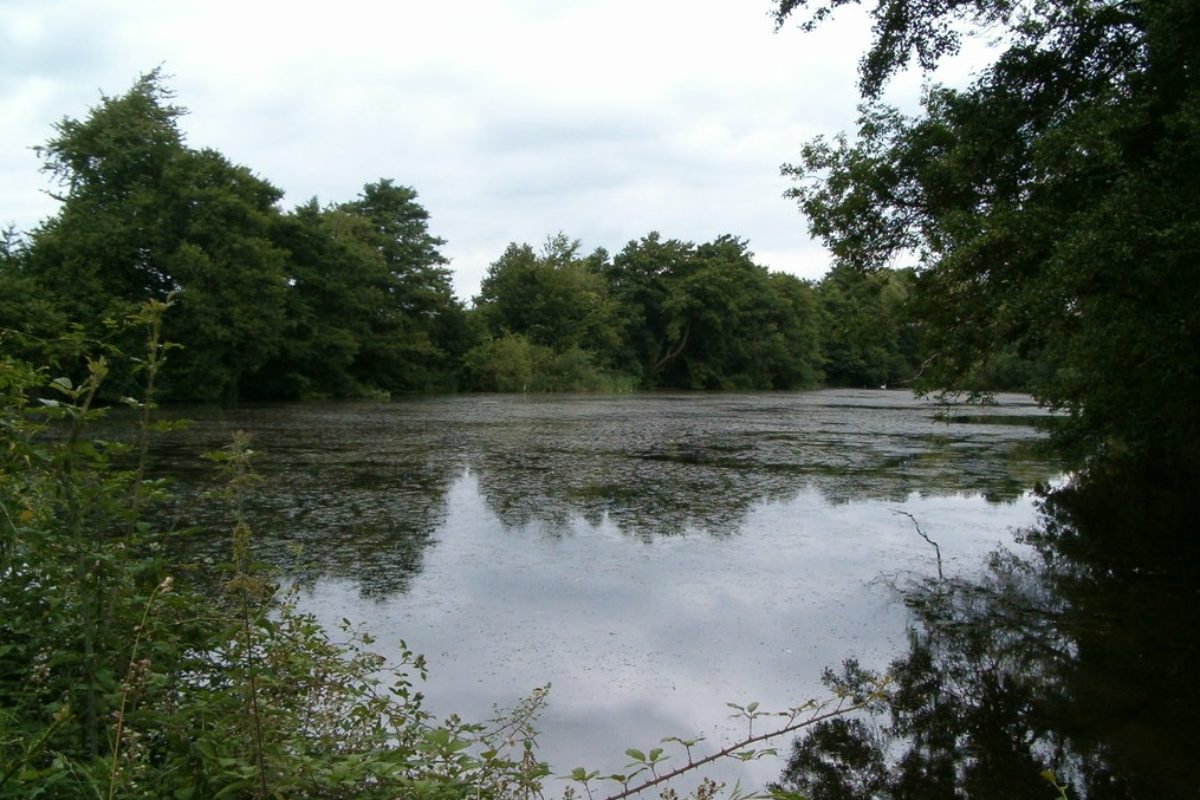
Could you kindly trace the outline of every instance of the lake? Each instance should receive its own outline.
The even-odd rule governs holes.
[[[479,719],[550,683],[550,704],[541,719],[540,754],[561,774],[578,765],[619,772],[627,746],[648,750],[666,736],[707,737],[698,752],[743,730],[728,718],[727,701],[781,710],[824,694],[820,672],[852,656],[868,668],[882,668],[905,648],[907,615],[898,588],[937,574],[936,555],[913,524],[939,544],[947,577],[975,574],[997,546],[1021,552],[1013,532],[1035,523],[1034,485],[1057,478],[1061,466],[1042,452],[1044,413],[1026,396],[1000,394],[994,407],[943,405],[900,391],[825,390],[799,393],[421,397],[382,403],[324,403],[177,412],[196,420],[187,432],[169,434],[155,451],[159,468],[182,479],[185,497],[219,481],[196,454],[225,445],[236,428],[251,433],[262,484],[250,508],[259,554],[300,587],[303,606],[331,625],[344,617],[366,625],[385,654],[401,639],[429,660],[431,676],[424,690],[430,710]],[[718,776],[755,788],[779,776],[781,758],[745,764],[726,763]],[[184,499],[180,518],[207,513]]]

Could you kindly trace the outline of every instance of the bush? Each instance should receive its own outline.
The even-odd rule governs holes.
[[[480,391],[508,392],[631,392],[636,382],[632,376],[615,374],[596,366],[592,353],[574,345],[560,351],[545,346],[533,344],[524,335],[509,333],[478,346],[469,352],[466,358],[466,367],[471,387]]]
[[[534,722],[547,697],[545,688],[485,724],[467,724],[455,716],[438,723],[425,711],[414,681],[425,678],[425,662],[402,645],[393,661],[370,651],[371,637],[344,621],[336,640],[251,558],[251,531],[240,510],[254,483],[248,439],[239,433],[229,447],[211,457],[226,470],[231,556],[216,573],[172,558],[174,531],[157,529],[149,520],[167,496],[164,482],[147,478],[148,436],[160,427],[153,422],[155,381],[170,348],[158,338],[167,303],[151,303],[130,322],[146,328],[149,347],[133,367],[146,385],[143,400],[127,399],[138,420],[134,442],[109,442],[91,436],[92,424],[107,412],[94,403],[110,367],[104,358],[82,358],[87,375],[78,385],[0,352],[0,692],[0,798],[307,798],[528,800],[541,796],[549,768],[536,758]],[[698,740],[663,739],[685,749],[686,762],[669,769],[663,747],[629,751],[628,774],[603,776],[578,767],[568,777],[592,797],[591,782],[609,782],[613,800],[658,787],[722,758],[752,759],[775,752],[751,746],[863,707],[868,700],[842,693],[833,709],[813,703],[790,710],[772,731],[755,731],[755,721],[770,716],[755,703],[733,707],[747,724],[745,737],[706,756],[692,754]],[[597,385],[601,374],[584,351],[566,351],[542,362],[547,385]],[[527,344],[512,336],[497,352],[522,355]],[[716,785],[705,781],[694,794],[700,800],[714,797]],[[563,800],[578,796],[570,785]]]
[[[241,501],[252,483],[247,442],[242,436],[215,458],[228,469],[232,554],[216,578],[170,558],[172,534],[147,523],[148,512],[165,496],[163,484],[145,477],[147,434],[152,430],[153,382],[167,350],[157,339],[163,303],[134,319],[152,334],[147,355],[138,362],[149,395],[135,406],[140,430],[136,443],[113,443],[89,438],[90,425],[106,412],[93,402],[109,368],[105,359],[88,360],[87,378],[78,385],[4,355],[0,360],[0,556],[0,797],[243,798],[503,797],[527,794],[548,771],[532,756],[532,724],[544,693],[488,725],[468,725],[454,718],[439,725],[424,711],[413,681],[424,676],[423,660],[403,648],[393,662],[369,650],[370,637],[346,625],[337,642],[270,580],[250,557],[250,531],[240,514]]]

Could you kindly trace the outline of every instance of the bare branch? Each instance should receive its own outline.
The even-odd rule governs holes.
[[[938,576],[939,581],[944,581],[942,558],[940,548],[937,542],[934,541],[923,531],[915,517],[910,513],[895,509],[890,509],[892,513],[908,517],[912,523],[917,533],[928,543],[933,546],[935,550]]]

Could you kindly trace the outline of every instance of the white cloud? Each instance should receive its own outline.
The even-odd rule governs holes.
[[[612,251],[654,229],[669,237],[699,241],[730,232],[748,239],[767,265],[815,278],[827,266],[825,254],[807,238],[800,214],[781,194],[787,185],[777,172],[810,136],[848,128],[855,114],[854,69],[867,31],[862,16],[838,21],[816,34],[773,30],[768,2],[661,0],[527,0],[381,4],[364,1],[278,3],[53,0],[0,10],[0,94],[6,111],[0,124],[0,221],[26,230],[54,211],[30,146],[48,139],[55,119],[84,116],[101,94],[123,93],[140,73],[162,64],[189,115],[182,121],[191,146],[212,146],[285,190],[287,206],[318,196],[323,203],[352,199],[364,183],[386,177],[414,187],[431,214],[431,230],[446,239],[461,297],[473,295],[486,267],[512,240],[537,242],[559,230]]]

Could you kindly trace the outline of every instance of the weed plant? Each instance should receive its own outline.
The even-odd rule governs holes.
[[[240,509],[254,483],[251,442],[242,434],[212,458],[224,472],[230,550],[214,587],[212,570],[176,558],[169,539],[181,533],[156,527],[154,510],[168,498],[166,482],[147,478],[149,439],[156,432],[154,386],[172,350],[160,333],[171,301],[150,303],[120,325],[144,328],[146,350],[131,360],[144,388],[142,398],[123,398],[139,422],[132,443],[96,438],[94,423],[107,412],[97,402],[112,360],[125,356],[74,334],[55,344],[64,362],[38,367],[11,355],[12,334],[0,334],[0,798],[162,798],[208,800],[227,798],[379,798],[528,800],[542,795],[551,769],[536,757],[536,719],[548,696],[544,688],[485,724],[435,719],[425,710],[415,682],[426,677],[424,660],[403,646],[390,660],[372,651],[370,635],[345,621],[338,631],[326,631],[253,559],[252,532]],[[567,798],[607,785],[599,796],[624,797],[650,789],[675,797],[666,782],[721,758],[752,759],[773,751],[751,749],[761,741],[861,707],[879,694],[843,692],[835,706],[805,706],[791,711],[773,728],[755,730],[755,721],[767,715],[754,704],[733,707],[748,722],[745,739],[706,755],[693,752],[699,740],[663,739],[687,753],[673,768],[663,747],[626,751],[632,760],[625,774],[603,776],[580,767],[565,776]],[[81,365],[87,366],[79,384],[63,377]],[[712,797],[716,787],[705,781],[695,796]]]

